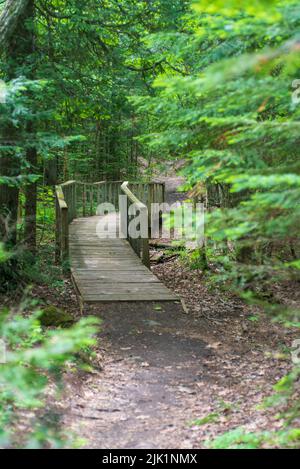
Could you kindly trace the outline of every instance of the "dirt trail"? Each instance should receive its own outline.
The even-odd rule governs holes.
[[[259,412],[256,407],[263,395],[270,393],[272,384],[286,372],[290,362],[275,358],[275,351],[289,341],[281,332],[268,322],[260,320],[258,324],[247,319],[255,313],[237,300],[207,290],[200,273],[183,268],[176,259],[154,268],[155,273],[185,299],[189,309],[184,311],[180,303],[135,303],[111,304],[87,310],[88,314],[98,315],[103,321],[98,351],[103,357],[103,370],[90,374],[83,373],[75,378],[69,377],[67,385],[66,398],[62,404],[64,411],[64,426],[86,440],[86,448],[137,448],[158,449],[203,447],[206,439],[228,429],[243,425],[250,430],[278,425],[267,412]],[[168,201],[179,199],[176,189],[180,180],[173,178],[167,184]],[[216,416],[199,427],[191,423],[196,419],[205,417],[212,412]]]
[[[214,356],[201,339],[190,337],[195,330],[192,322],[187,320],[180,305],[166,303],[162,305],[137,303],[137,304],[110,305],[98,313],[104,321],[101,342],[105,349],[106,360],[103,372],[92,376],[78,386],[76,398],[72,397],[66,423],[89,441],[88,446],[102,448],[167,448],[178,447],[183,448],[192,447],[188,422],[195,418],[195,404],[191,405],[191,400],[195,400],[198,381],[205,382],[209,390],[209,376],[205,371],[205,359]]]

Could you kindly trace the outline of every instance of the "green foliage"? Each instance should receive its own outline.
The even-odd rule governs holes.
[[[10,254],[6,251],[3,243],[0,243],[0,264],[8,260],[10,256]]]
[[[46,96],[46,103],[55,103],[54,125],[49,128],[66,137],[72,135],[83,135],[85,140],[70,146],[65,152],[55,151],[58,160],[60,174],[63,179],[74,179],[79,173],[82,178],[90,181],[103,179],[105,177],[119,179],[121,175],[135,175],[137,171],[137,158],[142,155],[148,157],[148,153],[135,141],[135,137],[149,126],[147,121],[136,120],[135,110],[129,102],[128,97],[136,93],[141,94],[149,89],[152,77],[163,69],[160,52],[153,53],[147,48],[145,37],[159,29],[174,30],[180,16],[187,8],[188,2],[175,0],[170,3],[163,0],[155,0],[150,2],[141,2],[137,0],[110,0],[100,5],[98,1],[90,0],[83,2],[79,0],[59,1],[51,0],[40,4],[36,12],[37,53],[31,58],[36,65],[37,76],[46,78],[55,90],[55,101],[50,95]]]
[[[268,436],[269,438],[269,433],[262,433],[258,435],[254,433],[246,433],[243,428],[238,428],[228,432],[218,437],[212,442],[208,446],[209,448],[214,449],[258,449],[263,441],[265,441]]]
[[[297,144],[300,108],[292,100],[292,81],[298,77],[299,63],[294,38],[300,25],[300,19],[296,12],[296,2],[290,0],[282,2],[234,2],[197,2],[193,12],[185,15],[186,27],[184,31],[185,45],[181,42],[181,33],[178,33],[177,67],[189,64],[188,73],[168,69],[154,81],[155,96],[136,96],[133,100],[141,116],[150,113],[156,116],[152,123],[152,132],[141,137],[143,143],[171,157],[185,157],[188,163],[184,171],[192,190],[206,186],[210,212],[206,219],[207,263],[216,265],[219,274],[214,279],[245,296],[246,291],[261,299],[261,290],[272,282],[299,277],[298,260],[300,255],[299,224],[300,171]],[[159,36],[150,43],[157,48],[167,40]]]
[[[1,412],[0,425],[0,443],[2,447],[9,447],[13,445],[25,447],[60,447],[70,443],[64,434],[40,421],[36,413],[38,409],[44,409],[47,389],[50,382],[59,384],[66,363],[74,359],[74,354],[84,348],[88,347],[94,343],[93,335],[96,331],[97,320],[93,318],[85,318],[69,329],[42,332],[39,317],[41,313],[37,312],[27,317],[19,313],[2,310],[0,318],[0,336],[7,349],[0,367],[0,408]],[[18,422],[21,417],[27,426],[26,437],[18,432]],[[35,414],[33,418],[29,411],[33,411]]]
[[[278,0],[255,0],[250,2],[247,0],[242,1],[234,0],[229,0],[225,2],[224,0],[216,0],[215,2],[194,0],[193,5],[194,10],[202,14],[205,13],[209,15],[221,15],[227,18],[236,15],[243,19],[248,15],[259,19],[263,19],[271,23],[276,20],[280,19],[280,13],[276,7],[282,3]]]
[[[51,150],[63,148],[74,141],[81,137],[73,136],[67,137],[61,136],[54,132],[50,132],[45,130],[54,117],[54,110],[45,106],[46,100],[53,100],[53,95],[55,90],[50,82],[45,80],[30,80],[25,77],[21,76],[10,81],[6,81],[6,90],[5,101],[0,104],[0,127],[4,132],[0,147],[0,155],[4,156],[9,153],[10,158],[17,158],[20,173],[15,177],[0,176],[0,183],[3,184],[20,187],[26,184],[40,180],[41,176],[37,172],[39,168],[32,168],[31,172],[28,171],[29,162],[26,159],[26,151],[33,147],[36,148],[40,157],[40,164],[44,159],[51,158]],[[29,124],[35,128],[35,132],[27,130]],[[9,128],[10,135],[6,136],[7,130]]]
[[[213,449],[250,449],[273,448],[283,448],[296,449],[299,447],[300,435],[300,428],[295,428],[287,430],[281,430],[277,432],[260,432],[256,433],[252,432],[248,432],[243,428],[241,427],[225,433],[216,438],[211,442],[207,444],[208,448]]]
[[[220,416],[218,413],[214,412],[213,412],[204,417],[203,418],[194,420],[191,424],[192,425],[199,426],[204,425],[208,423],[214,423],[218,421]]]
[[[273,394],[264,400],[261,405],[257,408],[257,411],[264,410],[269,408],[278,409],[277,419],[283,421],[279,430],[250,432],[242,427],[236,428],[207,441],[207,447],[214,449],[247,449],[270,448],[278,447],[281,448],[298,448],[300,439],[300,429],[296,427],[299,415],[300,405],[299,401],[293,397],[297,395],[297,385],[300,374],[300,368],[296,365],[290,374],[285,376],[275,384]],[[219,414],[216,411],[203,418],[194,422],[195,425],[200,425],[217,422]]]
[[[72,440],[63,433],[55,416],[55,409],[49,409],[49,415],[45,411],[49,385],[54,386],[57,397],[62,384],[62,375],[68,363],[75,360],[75,354],[90,347],[95,343],[94,334],[97,332],[99,321],[91,317],[83,319],[68,329],[52,330],[43,331],[40,320],[43,315],[42,310],[32,313],[24,312],[31,309],[34,304],[26,302],[17,310],[2,309],[0,313],[0,447],[57,448],[72,444]],[[0,243],[0,259],[2,263],[9,255]],[[21,432],[18,423],[26,427],[26,431]]]

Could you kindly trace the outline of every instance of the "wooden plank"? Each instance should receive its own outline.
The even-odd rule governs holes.
[[[74,269],[78,269],[87,268],[91,270],[103,271],[114,270],[118,271],[122,270],[125,271],[135,271],[140,267],[137,265],[128,263],[126,264],[123,263],[120,265],[116,263],[115,264],[111,263],[110,264],[82,261],[84,262],[76,262],[72,263]]]
[[[129,271],[134,271],[138,269],[139,269],[139,264],[136,264],[128,262],[127,263],[121,262],[120,263],[116,262],[115,263],[111,262],[109,263],[101,262],[76,261],[78,262],[72,262],[72,266],[75,270],[78,269],[87,268],[92,270],[103,271],[113,270],[120,271],[118,270]]]
[[[84,285],[80,282],[76,282],[81,293],[88,295],[86,296],[93,295],[120,294],[133,294],[131,295],[149,293],[155,295],[172,295],[168,291],[163,285],[155,283],[151,284],[140,284],[126,283],[117,285],[116,283],[111,284],[107,284],[103,285],[99,283],[94,285]]]
[[[84,302],[96,304],[100,302],[135,302],[139,301],[143,302],[144,301],[149,302],[147,301],[155,302],[170,301],[174,302],[179,300],[171,294],[166,295],[162,295],[152,294],[146,292],[142,294],[136,294],[121,293],[117,294],[113,293],[112,294],[108,293],[101,295],[84,295]]]
[[[139,275],[131,272],[127,272],[119,274],[115,272],[113,276],[109,270],[109,274],[105,276],[105,273],[99,274],[98,272],[94,275],[89,274],[86,276],[81,276],[77,274],[77,273],[73,275],[75,280],[82,285],[86,286],[87,285],[93,285],[98,284],[97,285],[101,282],[105,284],[122,283],[126,283],[130,282],[135,283],[161,283],[157,278],[153,276]]]
[[[117,252],[121,252],[126,251],[128,250],[132,252],[130,245],[126,246],[122,246],[117,244],[109,243],[104,243],[99,245],[83,246],[77,245],[70,241],[70,248],[77,250],[84,249],[88,252],[99,251],[112,250]]]
[[[116,255],[108,254],[106,255],[105,253],[98,256],[96,255],[89,255],[91,256],[83,255],[82,256],[78,255],[75,256],[71,254],[71,262],[78,263],[84,262],[85,261],[89,263],[98,263],[99,265],[104,264],[108,265],[108,264],[112,263],[113,265],[117,262],[120,261],[122,264],[127,261],[129,263],[135,263],[135,265],[138,265],[138,258],[136,262],[133,258],[132,260],[132,254],[126,255]]]
[[[77,253],[75,254],[74,252],[70,251],[70,253],[72,260],[77,261],[75,260],[80,260],[87,259],[88,261],[95,260],[101,260],[105,259],[107,262],[110,259],[114,260],[118,259],[123,260],[129,260],[134,259],[131,253],[122,253],[124,252],[119,253],[113,252],[93,253],[89,254],[85,253]],[[138,258],[137,261],[139,260]]]
[[[103,278],[111,278],[112,282],[117,278],[120,279],[126,279],[126,276],[130,276],[130,278],[136,277],[138,282],[140,278],[144,278],[155,279],[155,281],[159,281],[157,277],[150,272],[145,270],[141,270],[136,273],[131,271],[120,271],[117,275],[115,270],[110,271],[108,270],[104,272],[90,271],[87,269],[77,269],[75,272],[73,268],[73,274],[78,277],[83,279],[88,278],[102,279]]]
[[[103,249],[90,249],[92,250],[86,249],[75,249],[71,244],[70,249],[70,253],[71,251],[74,257],[83,255],[89,257],[93,257],[94,255],[100,257],[105,254],[115,255],[119,256],[126,255],[130,255],[130,257],[135,257],[132,252],[132,251],[125,249],[120,249],[113,246],[108,246],[107,249],[101,248]],[[103,257],[107,257],[106,255]]]
[[[122,240],[119,240],[115,238],[108,238],[88,237],[84,235],[83,235],[79,238],[75,238],[77,237],[70,236],[70,244],[73,244],[79,246],[97,246],[101,247],[102,245],[106,247],[108,245],[124,247],[130,247],[129,243],[127,242],[122,242]]]
[[[70,247],[75,255],[83,253],[87,255],[106,253],[108,252],[112,254],[115,253],[120,255],[123,253],[128,253],[132,256],[133,254],[129,247],[125,248],[118,247],[111,245],[95,247],[90,249],[85,247],[78,247],[71,244]]]
[[[89,271],[94,273],[97,272],[97,273],[102,272],[117,272],[128,273],[133,271],[141,273],[140,272],[144,273],[148,270],[141,264],[140,266],[126,266],[128,267],[116,266],[117,267],[107,265],[105,269],[103,266],[103,270],[99,270],[98,268],[94,269],[83,267],[74,268],[73,266],[70,271],[74,273],[72,274],[81,273],[85,273],[87,276]]]
[[[70,241],[70,245],[82,246],[86,246],[87,244],[91,247],[99,246],[99,247],[103,246],[108,247],[106,246],[111,246],[120,247],[125,246],[129,247],[130,246],[127,242],[122,244],[116,240],[111,238],[109,239],[90,238],[86,237],[76,238],[69,236]]]
[[[130,250],[120,249],[116,249],[112,247],[110,247],[106,249],[94,249],[90,250],[86,249],[82,249],[74,248],[72,245],[70,248],[70,252],[71,252],[73,257],[78,257],[76,256],[83,257],[81,256],[92,257],[105,257],[105,258],[110,256],[114,257],[115,256],[121,256],[119,257],[126,256],[133,257],[132,251],[131,253]]]
[[[98,265],[99,267],[104,266],[108,267],[111,266],[118,266],[122,267],[131,266],[136,267],[140,265],[142,265],[141,264],[138,258],[131,258],[131,257],[127,259],[126,258],[122,259],[117,258],[111,259],[113,258],[99,258],[95,259],[91,258],[87,258],[83,257],[84,258],[71,258],[71,265],[81,263],[86,261],[87,262],[85,263]]]

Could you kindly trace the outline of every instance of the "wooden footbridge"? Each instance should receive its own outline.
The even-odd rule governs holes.
[[[133,238],[129,233],[128,227],[132,217],[128,209],[131,204],[135,204],[141,216],[150,216],[152,203],[163,203],[165,199],[165,189],[164,184],[158,183],[139,184],[118,181],[93,183],[84,183],[76,181],[69,181],[56,187],[56,253],[57,261],[61,261],[64,266],[70,266],[72,280],[81,303],[91,303],[133,301],[175,301],[179,299],[162,284],[150,269],[149,242],[148,230],[137,238]],[[117,208],[115,213],[98,215],[97,208],[102,203],[108,203]],[[103,230],[107,226],[117,227],[111,232]],[[119,195],[123,195],[121,205],[119,201]]]

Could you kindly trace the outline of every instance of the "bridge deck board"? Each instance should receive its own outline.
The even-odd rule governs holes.
[[[132,301],[178,301],[178,297],[165,286],[159,280],[151,271],[144,266],[127,241],[119,238],[102,239],[97,236],[96,227],[101,217],[77,218],[69,226],[69,239],[70,259],[72,276],[78,292],[85,303],[92,303]]]

